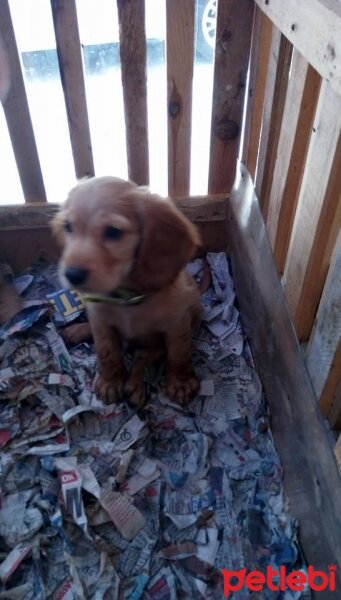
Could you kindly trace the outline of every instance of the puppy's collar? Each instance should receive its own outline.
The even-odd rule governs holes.
[[[130,290],[126,288],[118,288],[113,292],[109,295],[93,294],[83,294],[83,297],[86,302],[101,303],[109,304],[114,305],[131,306],[141,304],[148,296],[148,294],[138,294],[134,291]]]

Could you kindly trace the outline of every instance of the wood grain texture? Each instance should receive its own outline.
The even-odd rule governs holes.
[[[194,26],[195,4],[194,0],[174,0],[166,2],[167,36],[167,90],[168,112],[168,194],[173,197],[189,194],[190,182],[191,134],[192,104],[193,65],[194,55]]]
[[[305,341],[309,338],[317,308],[327,274],[332,253],[341,224],[341,97],[337,95],[329,83],[324,81],[322,84],[310,143],[299,197],[297,210],[283,280],[287,300],[294,319],[299,339]]]
[[[8,57],[11,82],[9,91],[3,103],[4,111],[21,183],[26,202],[41,202],[46,201],[46,195],[35,138],[25,88],[17,46],[9,7],[8,0],[3,0],[0,4],[0,33],[3,39],[4,47],[7,52]]]
[[[275,257],[278,273],[283,274],[296,211],[299,193],[309,144],[313,129],[313,124],[321,82],[321,77],[314,68],[310,66],[298,52],[294,50],[295,55],[292,66],[292,75],[290,79],[284,116],[270,199],[268,221],[267,225]]]
[[[211,194],[229,192],[233,184],[238,156],[247,73],[251,43],[254,3],[250,0],[226,0],[218,3],[213,95],[210,152],[209,179],[208,190]]]
[[[57,47],[58,62],[65,101],[75,172],[77,178],[94,175],[94,167],[86,99],[84,76],[75,0],[50,0]]]
[[[339,467],[340,473],[341,475],[341,434],[339,434],[337,441],[335,445],[334,451],[337,462]]]
[[[287,93],[285,101],[282,123],[278,144],[276,160],[269,196],[268,211],[266,222],[269,236],[272,247],[274,249],[280,210],[281,206],[283,193],[294,145],[299,115],[301,107],[304,88],[308,70],[308,62],[294,49],[292,57],[291,76],[288,85]]]
[[[320,398],[320,402],[322,409],[328,406],[327,417],[331,427],[338,430],[341,430],[341,340],[339,344],[334,356],[328,376]]]
[[[328,81],[337,93],[341,95],[341,5],[339,0],[309,0],[309,2],[302,2],[302,0],[255,0],[257,4],[305,58],[319,73],[322,77]]]
[[[291,61],[292,51],[292,46],[288,41],[279,31],[274,28],[271,46],[269,66],[267,76],[261,136],[260,141],[255,186],[256,192],[259,198],[264,218],[266,218],[268,213],[270,192],[277,154],[277,150],[283,115]]]
[[[306,361],[316,394],[320,401],[320,405],[324,415],[328,418],[332,426],[340,426],[341,420],[341,406],[339,397],[341,384],[341,233],[340,233],[334,250],[330,267],[315,319],[312,333],[308,344]]]
[[[27,267],[35,261],[40,255],[55,260],[59,253],[50,229],[49,224],[53,216],[57,212],[60,205],[49,203],[43,204],[27,204],[19,206],[0,206],[0,254],[4,262],[8,262],[17,271]],[[226,233],[226,209],[228,198],[225,194],[217,196],[202,196],[180,197],[175,200],[177,206],[197,227],[202,239],[201,253],[226,251],[228,244],[228,239]],[[24,241],[19,244],[19,239]]]
[[[56,263],[60,254],[60,250],[55,239],[53,238],[49,227],[33,227],[29,228],[15,229],[1,231],[0,240],[0,250],[1,260],[10,265],[15,273],[19,273],[24,269],[28,268],[37,260],[42,258],[50,263]]]
[[[129,178],[140,185],[149,185],[149,160],[148,137],[147,102],[146,42],[145,27],[145,5],[144,0],[117,0],[120,36],[120,52],[126,134],[127,157]]]
[[[341,481],[333,452],[308,374],[277,274],[269,242],[252,181],[245,168],[241,167],[228,204],[228,230],[230,242],[234,281],[239,303],[243,327],[249,338],[257,370],[260,375],[271,412],[271,424],[277,450],[279,451],[284,472],[284,483],[290,504],[290,513],[300,522],[299,537],[307,563],[326,572],[331,562],[339,564],[341,559],[341,516],[339,508],[341,493]],[[337,573],[337,587],[341,585],[341,574]],[[326,600],[331,596],[318,592]]]
[[[245,122],[245,131],[244,135],[243,148],[241,154],[241,162],[246,165],[251,176],[254,181],[255,178],[263,111],[266,81],[272,34],[272,23],[260,9],[256,6],[254,14],[254,18],[252,34],[252,41],[250,55],[248,94]]]

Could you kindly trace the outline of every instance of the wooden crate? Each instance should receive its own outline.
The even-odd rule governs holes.
[[[200,228],[205,251],[230,251],[243,324],[247,333],[272,413],[272,428],[283,465],[291,513],[300,520],[300,538],[308,562],[325,571],[330,563],[341,564],[340,476],[324,418],[335,428],[341,428],[341,303],[340,276],[341,168],[341,10],[338,0],[255,0],[219,0],[218,5],[209,168],[207,196],[189,196],[192,89],[195,9],[195,0],[167,0],[168,191],[186,215]],[[50,234],[48,222],[56,207],[47,201],[8,2],[0,1],[0,31],[10,58],[12,84],[4,109],[26,203],[22,206],[0,206],[0,251],[2,262],[10,262],[17,271],[39,256],[54,260],[59,255]],[[129,176],[141,185],[149,182],[146,63],[146,43],[143,0],[117,0],[121,39],[120,47]],[[50,0],[76,176],[94,175],[94,168],[75,0]],[[339,457],[339,442],[334,453]],[[307,342],[305,351],[299,343]]]

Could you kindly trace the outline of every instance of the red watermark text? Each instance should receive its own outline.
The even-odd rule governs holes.
[[[245,568],[237,571],[232,571],[225,569],[221,570],[223,576],[224,588],[224,596],[228,598],[232,592],[241,590],[244,586],[251,591],[261,591],[266,587],[272,591],[285,591],[289,589],[293,591],[303,591],[307,586],[312,590],[316,592],[326,590],[335,591],[335,585],[336,565],[328,565],[328,573],[323,571],[315,570],[313,566],[308,566],[307,573],[300,571],[292,571],[288,574],[285,565],[276,570],[272,566],[268,566],[265,573],[255,570],[247,572]]]

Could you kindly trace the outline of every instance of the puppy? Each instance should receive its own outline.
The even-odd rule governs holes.
[[[76,288],[83,294],[97,354],[99,375],[96,384],[96,394],[106,402],[117,401],[124,394],[130,397],[131,404],[139,408],[145,399],[144,368],[151,362],[165,356],[167,361],[166,394],[184,405],[197,393],[199,385],[192,366],[191,341],[192,331],[200,322],[200,295],[194,281],[184,270],[185,265],[193,256],[200,245],[200,239],[197,230],[180,212],[171,201],[150,193],[147,189],[114,177],[95,177],[81,182],[69,193],[67,201],[53,221],[53,228],[63,245],[60,267],[61,279],[66,286]],[[135,349],[131,373],[127,375],[122,350],[127,344]]]

